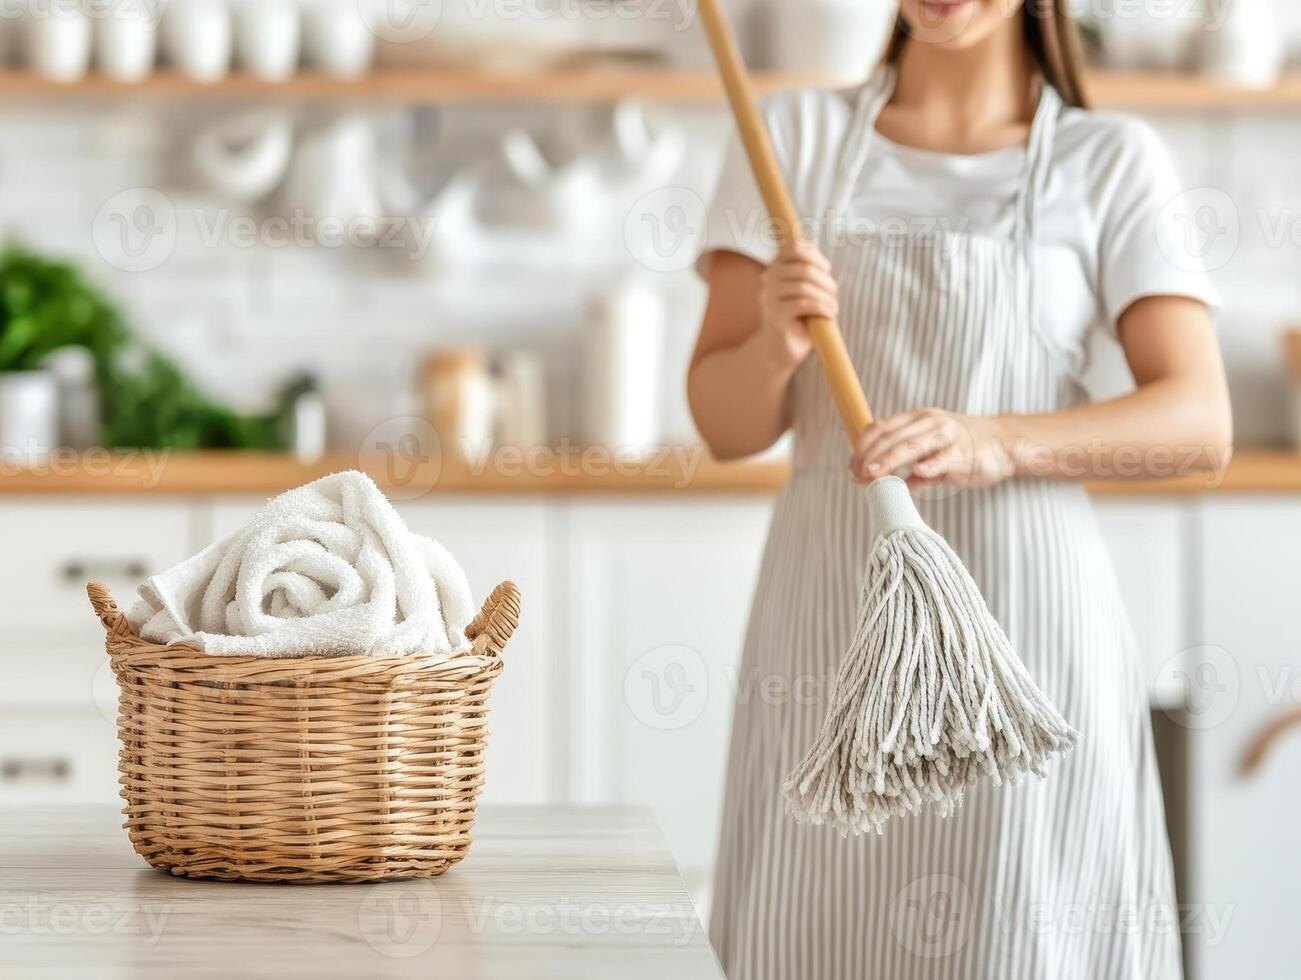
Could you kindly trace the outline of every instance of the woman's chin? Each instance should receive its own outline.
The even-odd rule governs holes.
[[[959,50],[971,47],[992,33],[1003,18],[996,8],[983,0],[916,0],[915,7],[906,18],[908,35],[916,41],[946,49]]]

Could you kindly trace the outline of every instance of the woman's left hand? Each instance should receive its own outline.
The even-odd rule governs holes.
[[[970,487],[988,487],[1012,476],[1015,470],[1011,439],[1005,423],[998,417],[969,416],[937,409],[922,409],[876,419],[864,431],[857,442],[849,465],[855,481],[865,482],[909,468],[908,484],[914,489],[939,485]]]

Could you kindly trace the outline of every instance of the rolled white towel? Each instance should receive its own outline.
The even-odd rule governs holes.
[[[410,531],[373,481],[362,472],[339,472],[273,498],[244,528],[176,566],[145,581],[127,618],[142,638],[161,643],[183,643],[213,654],[240,654],[272,657],[308,654],[395,656],[417,653],[449,653],[467,648],[465,629],[475,614],[467,579],[450,553],[435,541]]]

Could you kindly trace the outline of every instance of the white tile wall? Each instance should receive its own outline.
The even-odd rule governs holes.
[[[138,101],[84,104],[52,101],[0,104],[0,235],[78,258],[124,303],[133,322],[163,347],[184,359],[210,388],[251,406],[294,368],[311,367],[326,375],[380,373],[412,364],[411,355],[431,346],[468,340],[499,346],[526,343],[541,349],[553,376],[555,435],[565,434],[572,396],[575,327],[591,297],[620,272],[636,268],[621,238],[622,213],[613,213],[582,256],[566,263],[559,248],[538,250],[536,267],[512,261],[506,269],[462,269],[442,274],[373,250],[252,248],[205,244],[200,234],[195,210],[209,217],[224,207],[262,219],[275,208],[232,206],[198,189],[187,165],[189,147],[197,128],[240,107]],[[1150,117],[1166,141],[1188,186],[1224,188],[1241,214],[1241,242],[1232,259],[1215,273],[1228,299],[1221,330],[1235,389],[1241,442],[1277,441],[1285,438],[1284,383],[1276,332],[1301,316],[1301,189],[1295,164],[1301,153],[1301,120],[1293,114],[1166,113]],[[101,206],[121,190],[153,186],[165,192],[178,212],[177,247],[159,269],[124,273],[104,262],[94,249],[90,228]],[[545,132],[556,125],[565,110],[537,112],[473,109],[427,114],[418,130],[435,136],[421,149],[431,181],[491,148],[505,126],[523,121]],[[704,293],[689,271],[662,277],[673,309],[664,391],[667,438],[691,434],[678,366],[686,362]],[[714,109],[678,113],[690,128],[692,152],[675,182],[706,195],[712,181],[725,120]],[[1123,377],[1113,358],[1107,371]]]
[[[107,101],[103,103],[0,104],[0,236],[80,260],[126,308],[132,322],[156,344],[185,361],[207,387],[251,408],[286,374],[307,366],[325,375],[385,373],[430,346],[469,341],[500,347],[524,343],[541,349],[552,371],[558,434],[565,432],[572,375],[574,330],[591,298],[619,274],[637,270],[622,240],[622,214],[614,215],[579,255],[567,259],[563,248],[539,249],[537,268],[512,262],[504,268],[430,269],[393,252],[379,249],[238,247],[228,241],[206,242],[204,232],[224,209],[260,220],[277,213],[276,201],[249,207],[230,204],[200,188],[188,165],[193,136],[202,126],[241,109],[237,106]],[[177,228],[176,246],[160,267],[142,272],[123,272],[98,255],[91,235],[97,213],[115,194],[138,187],[158,187],[173,205]],[[466,160],[491,152],[503,129],[524,119],[545,133],[560,114],[450,109],[423,127],[443,133],[427,150],[427,175],[434,185]],[[676,332],[667,342],[683,364],[703,292],[689,272],[665,278]],[[703,190],[711,183],[719,131],[713,114],[696,114],[692,156],[683,169],[682,181]],[[689,434],[677,372],[665,378],[667,437]]]

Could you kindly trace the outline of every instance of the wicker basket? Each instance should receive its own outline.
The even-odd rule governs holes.
[[[135,635],[103,584],[91,583],[86,591],[107,633],[107,649],[119,686],[120,779],[129,835],[135,850],[154,867],[179,876],[256,881],[361,882],[439,875],[467,853],[483,772],[487,695],[502,666],[500,652],[518,622],[519,592],[511,582],[497,586],[467,631],[474,649],[464,656],[379,658],[310,656],[282,658],[214,656],[185,647],[156,645]]]

